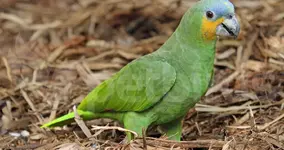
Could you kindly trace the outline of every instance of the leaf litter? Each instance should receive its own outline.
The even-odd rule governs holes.
[[[89,91],[118,71],[129,62],[144,55],[154,51],[162,45],[176,28],[183,13],[197,1],[191,0],[130,0],[68,0],[64,1],[54,0],[47,1],[43,0],[5,0],[0,3],[0,95],[1,121],[0,148],[5,149],[148,149],[191,149],[198,148],[230,150],[249,149],[253,150],[264,149],[284,149],[284,16],[282,11],[284,4],[283,0],[232,0],[236,6],[237,16],[241,22],[242,30],[237,40],[231,39],[220,39],[217,45],[214,86],[209,89],[206,96],[196,105],[195,109],[190,110],[184,121],[182,142],[167,141],[153,129],[148,130],[151,137],[139,138],[128,144],[124,142],[125,130],[118,123],[109,119],[100,119],[84,122],[77,120],[83,128],[75,124],[48,130],[39,129],[40,125],[68,112],[73,111],[73,106],[79,103]],[[88,133],[88,139],[84,133]]]

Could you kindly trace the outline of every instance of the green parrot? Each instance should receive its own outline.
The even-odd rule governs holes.
[[[180,141],[182,132],[182,121],[188,110],[194,106],[206,92],[210,84],[213,73],[216,42],[219,36],[228,36],[237,37],[240,30],[239,24],[235,16],[234,5],[228,0],[201,0],[185,13],[179,25],[176,30],[166,42],[156,51],[133,61],[127,65],[109,79],[100,84],[87,95],[80,104],[77,109],[78,114],[85,120],[89,120],[99,118],[108,118],[117,120],[123,124],[125,128],[135,132],[141,137],[143,130],[147,130],[149,126],[156,125],[160,126],[170,140]],[[44,128],[64,125],[74,121],[74,112],[56,119],[42,126]],[[128,140],[135,138],[131,133],[126,133]]]

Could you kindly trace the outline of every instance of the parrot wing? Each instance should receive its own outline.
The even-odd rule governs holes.
[[[143,111],[153,106],[161,100],[173,86],[175,82],[176,78],[176,73],[175,69],[171,65],[166,62],[162,61],[155,61],[147,59],[139,59],[134,61],[123,68],[116,74],[111,78],[105,81],[88,94],[78,107],[79,111],[80,110],[95,112],[107,112],[112,111],[116,112],[135,111]]]

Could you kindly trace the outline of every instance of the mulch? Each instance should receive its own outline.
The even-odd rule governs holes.
[[[184,120],[182,142],[168,141],[161,137],[155,128],[149,130],[148,137],[139,138],[127,144],[123,141],[125,136],[124,131],[117,122],[107,119],[101,119],[85,122],[78,121],[70,125],[49,130],[40,129],[40,125],[68,112],[73,111],[73,106],[78,104],[87,93],[103,81],[110,77],[128,63],[133,60],[158,49],[174,31],[185,11],[197,1],[191,0],[98,0],[1,0],[0,5],[0,108],[0,117],[0,149],[58,149],[62,150],[73,149],[187,149],[203,148],[213,150],[277,150],[284,149],[284,4],[284,0],[232,0],[236,7],[236,13],[241,23],[241,33],[237,39],[220,39],[217,45],[215,67],[215,75],[214,86],[209,89],[206,95],[188,114]],[[89,131],[91,136],[87,138],[85,128]]]

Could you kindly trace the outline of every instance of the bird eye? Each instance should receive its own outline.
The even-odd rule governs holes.
[[[229,19],[232,19],[233,17],[233,15],[229,15]]]
[[[208,11],[207,10],[206,15],[209,19],[212,19],[214,17],[214,13],[212,11]]]

